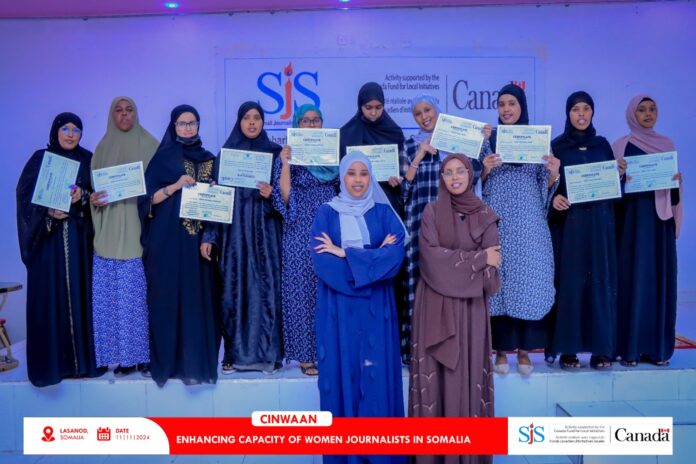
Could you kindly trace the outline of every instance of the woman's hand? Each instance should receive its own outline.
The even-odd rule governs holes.
[[[559,211],[563,211],[569,209],[571,205],[567,198],[564,196],[559,194],[554,197],[553,202],[553,208]]]
[[[290,146],[286,145],[285,145],[281,151],[280,154],[281,161],[283,166],[289,165],[289,163],[291,159],[291,150]]]
[[[553,155],[554,154],[550,154],[543,157],[546,162],[546,167],[549,171],[550,175],[550,178],[555,179],[559,175],[560,169],[560,160]]]
[[[262,197],[267,199],[271,196],[272,192],[273,189],[271,185],[265,182],[258,182],[257,185],[259,192]]]
[[[681,186],[682,180],[682,174],[679,172],[673,176],[672,180],[674,180],[678,181]]]
[[[391,245],[396,243],[397,239],[395,235],[390,233],[385,238],[380,246],[380,248],[384,247],[388,245]]]
[[[212,243],[209,243],[205,242],[200,245],[200,250],[201,256],[205,259],[211,262]]]
[[[81,188],[75,185],[71,187],[71,203],[73,204],[79,201],[81,198],[83,192]]]
[[[428,153],[432,155],[437,154],[437,149],[431,146],[430,143],[432,136],[429,136],[426,140],[421,143],[418,148],[415,156],[412,162],[417,164],[421,162]]]
[[[104,206],[108,204],[108,195],[106,191],[98,191],[100,192],[95,192],[90,195],[90,201],[92,205],[96,207],[100,207]]]
[[[319,254],[324,253],[329,253],[334,255],[340,258],[346,257],[345,250],[333,244],[329,236],[324,232],[322,232],[321,236],[313,237],[317,240],[321,242],[319,245],[314,248]]]
[[[399,176],[391,176],[388,180],[390,187],[395,188],[393,187],[398,187],[402,182],[403,178]]]
[[[483,176],[487,176],[493,168],[502,166],[502,160],[497,153],[493,153],[484,157],[483,162]]]
[[[49,208],[48,210],[48,214],[49,216],[58,220],[62,220],[68,218],[68,214],[62,211]]]
[[[483,127],[482,132],[486,140],[488,140],[490,137],[492,133],[492,126],[489,124],[487,124]]]
[[[185,186],[190,186],[195,185],[196,181],[191,176],[187,175],[182,175],[179,179],[174,185],[175,185],[175,190],[180,190]]]
[[[617,166],[620,176],[623,177],[626,171],[627,167],[627,163],[625,159],[619,159],[621,160],[617,160]]]
[[[502,256],[500,251],[501,247],[500,245],[494,245],[496,246],[489,247],[485,249],[486,255],[486,264],[494,267],[497,269],[499,269],[502,260]]]

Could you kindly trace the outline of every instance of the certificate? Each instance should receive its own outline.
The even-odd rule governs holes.
[[[228,149],[224,148],[221,150],[218,183],[222,185],[257,189],[258,182],[270,183],[273,155],[269,153]]]
[[[675,188],[679,187],[679,182],[672,179],[674,175],[678,173],[677,160],[677,151],[626,157],[627,167],[626,175],[631,177],[630,181],[627,180],[625,184],[625,193],[631,193]]]
[[[355,146],[347,147],[346,152],[349,153],[353,150],[361,151],[370,159],[372,166],[372,173],[375,179],[379,182],[388,181],[391,176],[400,177],[399,167],[398,150],[398,145],[394,144],[388,144],[386,145],[377,145]]]
[[[38,205],[65,212],[69,212],[71,204],[71,187],[75,184],[80,164],[79,162],[53,153],[45,150],[31,202]]]
[[[503,162],[524,163],[544,163],[543,157],[550,153],[551,131],[551,126],[545,125],[498,125],[496,133],[496,150]]]
[[[477,160],[484,140],[482,130],[486,123],[466,119],[446,114],[439,114],[437,122],[430,143],[436,149],[451,153],[460,153]]]
[[[104,168],[94,170],[92,175],[95,192],[99,192],[103,191],[107,192],[107,202],[110,203],[121,200],[146,194],[143,165],[142,161]]]
[[[339,165],[339,151],[340,131],[337,129],[287,128],[287,144],[291,147],[292,153],[290,165],[315,166],[335,166]]]
[[[565,177],[569,203],[573,204],[621,197],[620,180],[616,160],[599,162],[564,167]]]
[[[219,222],[228,224],[232,223],[233,205],[235,192],[234,188],[226,187],[217,185],[211,186],[210,184],[198,182],[192,186],[186,186],[182,188],[182,193],[179,217],[205,221]]]

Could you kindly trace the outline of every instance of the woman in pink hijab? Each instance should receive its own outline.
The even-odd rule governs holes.
[[[619,206],[617,218],[618,284],[618,335],[617,352],[621,357],[623,366],[635,367],[639,360],[662,366],[667,364],[674,351],[677,291],[677,270],[676,239],[679,235],[682,213],[681,173],[677,173],[673,178],[681,183],[679,188],[625,194]],[[616,159],[633,156],[675,151],[674,143],[667,137],[653,130],[658,114],[656,101],[646,95],[638,95],[629,102],[626,112],[630,133],[614,142],[612,148]],[[632,179],[627,175],[626,183]]]

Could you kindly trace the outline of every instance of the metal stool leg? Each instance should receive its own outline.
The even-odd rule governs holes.
[[[11,344],[9,339],[9,335],[4,325],[5,324],[0,323],[0,349],[6,349],[6,355],[0,355],[0,372],[12,369],[17,367],[20,362],[12,357]]]

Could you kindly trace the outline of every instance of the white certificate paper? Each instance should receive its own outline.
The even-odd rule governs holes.
[[[496,150],[503,162],[520,163],[533,163],[537,164],[544,163],[543,157],[550,153],[551,133],[551,126],[547,125],[498,125],[496,133]]]
[[[107,192],[107,202],[110,203],[128,198],[140,196],[146,193],[143,164],[141,160],[137,162],[93,170],[92,176],[95,192],[99,192],[103,191]]]
[[[219,170],[218,183],[222,185],[257,189],[258,182],[270,183],[273,155],[270,153],[247,151],[223,148],[221,151]]]
[[[679,182],[672,179],[674,175],[678,173],[677,158],[677,151],[625,157],[627,164],[627,168],[626,175],[631,177],[630,181],[627,180],[625,184],[625,193],[632,193],[665,189],[678,188]]]
[[[34,190],[31,203],[65,212],[69,212],[71,204],[71,186],[75,184],[80,164],[79,162],[53,153],[48,151],[45,151]]]
[[[436,149],[451,153],[461,153],[471,158],[478,159],[484,139],[482,131],[486,123],[466,119],[441,113],[438,118],[430,143]]]
[[[354,150],[360,151],[366,155],[370,160],[372,165],[372,173],[375,179],[379,182],[388,181],[391,176],[400,177],[399,166],[399,158],[398,145],[394,144],[389,144],[385,145],[376,145],[354,146],[347,147],[346,154]]]
[[[339,129],[287,128],[287,143],[291,148],[291,165],[314,166],[335,166],[339,165],[339,151],[340,133]]]
[[[616,160],[599,162],[564,167],[565,178],[569,202],[572,204],[616,198],[621,197],[621,193],[620,180]]]
[[[182,188],[182,192],[180,210],[180,217],[204,221],[218,222],[230,224],[232,219],[235,189],[218,185],[212,186],[207,183],[203,183],[199,182],[192,186],[186,186]]]

